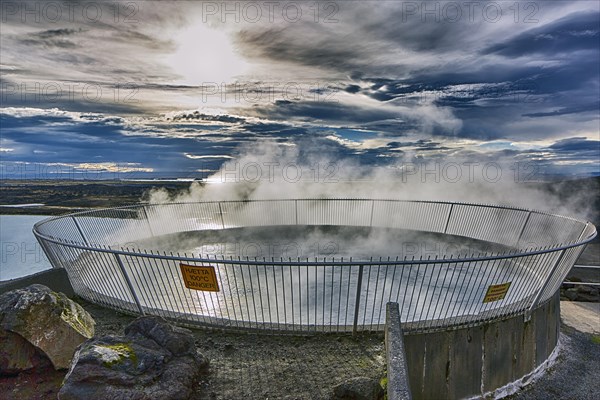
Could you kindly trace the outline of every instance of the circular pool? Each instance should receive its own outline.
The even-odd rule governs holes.
[[[225,328],[308,333],[383,330],[386,305],[390,301],[400,305],[402,323],[406,332],[420,332],[467,326],[530,312],[551,299],[587,242],[595,238],[596,228],[588,222],[538,211],[490,205],[442,202],[365,199],[299,199],[150,204],[89,211],[47,219],[36,224],[33,231],[55,268],[65,268],[76,294],[88,300],[124,312],[159,315],[182,324]]]

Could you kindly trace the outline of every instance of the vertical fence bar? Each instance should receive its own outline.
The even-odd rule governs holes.
[[[89,243],[80,226],[75,217],[76,216],[73,216],[71,217],[76,227],[84,242],[88,247],[89,245]]]
[[[546,287],[556,271],[563,257],[566,252],[566,249],[563,249],[560,254],[544,283],[540,288],[535,298],[526,313],[525,316],[526,321],[530,320],[532,312],[537,306],[542,295],[546,288]]]
[[[149,231],[152,237],[156,236],[155,235],[153,231],[152,226],[151,227],[149,216],[147,212],[146,205],[143,205],[142,209],[143,209],[145,217],[146,217],[146,221],[148,226]]]
[[[225,227],[223,213],[221,203],[220,201],[218,204],[219,207],[220,217],[222,224],[222,229],[225,229]]]
[[[353,325],[353,335],[356,335],[357,331],[360,303],[360,297],[362,282],[364,265],[360,265],[359,270],[357,282],[357,287],[355,303],[355,309]]]
[[[373,223],[374,209],[374,200],[371,200],[371,206],[370,221],[370,225],[368,226],[372,227]]]
[[[298,225],[298,200],[294,200],[295,202],[295,224]]]
[[[521,240],[526,228],[532,213],[533,212],[529,211],[525,221],[522,228],[520,232],[517,240],[515,246],[518,246]]]
[[[444,234],[448,233],[447,232],[447,231],[451,217],[453,209],[454,204],[453,202],[450,206],[450,207],[447,219],[444,230]]]
[[[122,262],[119,255],[119,254],[114,253],[115,257],[122,273],[125,279],[129,289],[133,297],[136,304],[141,315],[145,315],[140,302],[131,282],[130,279]]]
[[[546,283],[546,287],[544,287],[544,293],[548,289],[548,285],[551,288],[557,285],[556,290],[560,290],[560,281],[563,279],[558,279],[553,275],[557,273],[562,274],[562,272],[558,271],[558,262],[548,279]],[[574,254],[570,251],[576,251],[578,247],[570,247],[563,250],[563,254],[561,254],[561,258],[568,253],[571,258]],[[578,237],[576,242],[580,242],[587,229],[589,222],[587,222]],[[578,257],[577,255],[575,258],[570,261],[571,267],[574,263]],[[541,296],[539,297],[538,302],[541,300]],[[564,272],[565,275],[568,272]],[[585,244],[583,249],[585,249]]]

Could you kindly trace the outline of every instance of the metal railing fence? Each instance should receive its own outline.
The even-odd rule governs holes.
[[[54,267],[66,269],[76,294],[88,300],[123,312],[159,315],[182,324],[224,328],[287,332],[333,332],[383,330],[386,304],[394,301],[400,305],[401,319],[405,331],[424,331],[476,324],[492,319],[530,312],[554,294],[586,244],[597,235],[593,224],[572,218],[534,211],[500,206],[460,203],[359,199],[295,199],[188,203],[148,204],[89,211],[48,219],[35,224],[34,233]],[[361,228],[378,228],[449,235],[497,245],[500,250],[473,254],[441,254],[413,257],[335,257],[293,258],[225,256],[170,251],[158,247],[140,248],[139,244],[151,244],[184,233],[225,231],[230,229],[285,226],[339,226]],[[183,275],[182,265],[213,267],[216,291],[190,290]]]

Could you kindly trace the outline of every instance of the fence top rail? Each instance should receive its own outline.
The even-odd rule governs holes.
[[[122,206],[85,210],[47,218],[35,224],[34,227],[40,226],[51,221],[64,218],[82,216],[97,213],[116,210],[127,210],[138,209],[146,207],[163,207],[183,205],[206,204],[217,204],[236,203],[247,204],[251,203],[284,202],[332,202],[336,201],[353,202],[389,202],[406,203],[437,204],[467,206],[528,212],[541,215],[555,217],[585,224],[590,222],[581,219],[552,213],[540,210],[523,208],[521,207],[482,203],[444,201],[424,200],[391,199],[379,198],[375,199],[365,198],[341,198],[332,197],[328,198],[305,198],[283,199],[256,199],[234,200],[218,200],[187,202],[152,203],[144,202]]]
[[[318,265],[331,266],[354,265],[398,265],[421,264],[456,264],[470,262],[480,262],[531,256],[554,252],[562,251],[587,244],[597,236],[597,231],[593,225],[585,221],[544,212],[506,206],[456,202],[405,200],[351,198],[328,198],[324,199],[237,200],[150,204],[146,203],[110,208],[88,210],[49,218],[36,223],[33,228],[33,232],[36,237],[45,241],[77,249],[118,254],[128,256],[144,256],[154,258],[177,260],[183,261],[213,263],[217,262],[241,265],[254,265],[258,263],[262,265]],[[542,246],[511,250],[504,252],[464,255],[463,257],[457,256],[412,259],[378,260],[351,260],[347,261],[323,258],[321,262],[317,257],[314,261],[299,259],[295,261],[291,260],[259,259],[254,260],[229,257],[213,258],[200,255],[195,257],[169,255],[165,253],[161,255],[157,251],[125,248],[116,248],[100,244],[89,244],[48,235],[41,232],[40,227],[52,221],[69,218],[75,220],[80,217],[99,215],[112,211],[135,211],[149,207],[161,207],[206,204],[241,204],[282,202],[283,203],[314,202],[328,203],[335,201],[350,201],[372,203],[380,202],[385,203],[390,202],[420,204],[462,205],[472,207],[489,208],[540,214],[551,217],[581,223],[582,231],[580,237],[576,240]],[[582,237],[591,225],[592,229],[585,237]]]
[[[296,266],[349,266],[372,265],[388,266],[392,265],[457,264],[476,262],[486,262],[498,260],[505,260],[533,256],[562,251],[584,245],[594,239],[596,235],[584,241],[556,247],[537,249],[520,253],[516,252],[500,253],[496,255],[490,254],[475,257],[422,259],[382,260],[359,260],[337,261],[333,259],[329,261],[324,257],[322,262],[317,258],[313,261],[301,259],[294,261],[290,259],[280,259],[279,261],[274,258],[269,259],[265,258],[246,259],[238,258],[212,257],[194,257],[155,252],[139,249],[138,250],[125,248],[115,249],[116,248],[87,246],[70,241],[62,241],[34,232],[36,236],[48,242],[76,249],[134,257],[142,257],[166,260],[202,263],[241,265]]]

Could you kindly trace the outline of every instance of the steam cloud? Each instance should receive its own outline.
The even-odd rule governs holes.
[[[422,160],[411,153],[387,167],[365,166],[353,159],[339,158],[302,146],[268,142],[247,144],[239,148],[239,155],[223,164],[221,169],[202,182],[193,182],[186,191],[173,194],[164,189],[152,190],[147,197],[148,202],[156,205],[170,202],[185,203],[209,201],[342,198],[421,200],[461,202],[504,205],[544,211],[564,215],[573,215],[583,219],[592,217],[594,211],[593,204],[585,194],[571,196],[568,200],[549,193],[546,186],[535,182],[522,182],[522,178],[533,177],[526,166],[512,164],[509,159],[502,162],[479,162],[463,159],[441,162]],[[250,228],[246,233],[234,232],[230,237],[220,236],[214,230],[212,236],[175,236],[159,238],[142,244],[155,249],[188,252],[199,255],[269,258],[343,257],[358,256],[362,258],[395,256],[420,258],[464,255],[508,250],[479,243],[457,243],[441,238],[432,238],[404,230],[403,236],[374,229],[370,232],[326,232],[316,229],[296,233],[296,238],[281,232],[269,234]],[[175,217],[165,207],[164,212],[158,212],[152,217],[158,220],[158,225],[166,224]]]
[[[394,164],[383,167],[364,165],[353,159],[337,158],[333,155],[320,153],[318,148],[307,150],[297,145],[285,145],[271,140],[260,143],[246,144],[240,148],[239,155],[223,164],[221,169],[206,179],[205,183],[194,182],[187,190],[174,195],[163,189],[152,190],[147,197],[149,203],[216,201],[221,200],[251,200],[307,198],[354,198],[420,200],[462,202],[505,205],[543,211],[585,219],[594,219],[596,211],[590,196],[598,187],[589,187],[588,193],[572,194],[567,198],[549,193],[546,186],[538,182],[542,177],[531,164],[516,163],[509,159],[501,159],[493,162],[452,157],[442,161],[422,159],[415,154],[406,154]],[[555,192],[560,192],[559,186]]]

